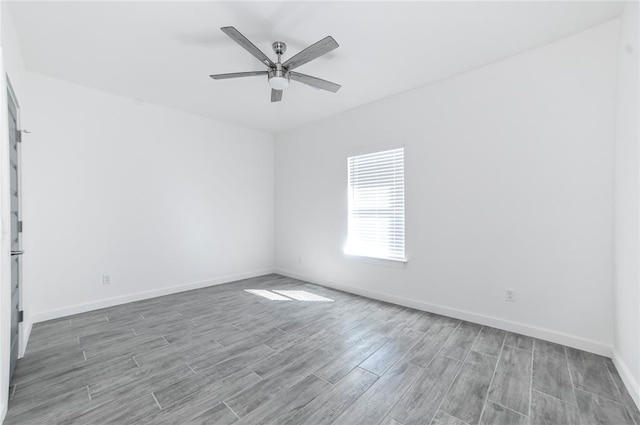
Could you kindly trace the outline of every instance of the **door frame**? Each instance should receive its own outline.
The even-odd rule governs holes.
[[[21,136],[21,107],[12,85],[8,74],[5,74],[5,82],[7,90],[7,94],[10,98],[6,98],[7,106],[7,113],[6,117],[8,120],[8,103],[10,100],[14,103],[16,110],[16,129]],[[18,198],[19,221],[23,221],[23,216],[22,185],[23,181],[22,176],[22,142],[18,140],[17,145],[18,163],[19,161],[18,172],[18,189],[19,193]],[[25,321],[18,322],[18,359],[23,357],[26,349],[26,341],[24,341],[24,330]],[[19,260],[19,272],[20,282],[18,295],[19,299],[18,303],[20,312],[24,310],[23,264],[24,256]],[[22,250],[23,236],[21,231],[18,236],[20,241],[20,247]],[[11,228],[10,223],[7,223],[8,229],[8,236],[10,237]]]

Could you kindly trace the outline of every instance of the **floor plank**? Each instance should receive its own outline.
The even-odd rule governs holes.
[[[239,420],[236,425],[258,425],[279,424],[284,418],[292,416],[302,409],[318,396],[327,392],[332,388],[331,384],[313,375],[310,375],[286,391],[271,403],[267,403]]]
[[[460,361],[464,360],[474,344],[482,327],[476,324],[467,322],[463,322],[445,343],[442,348],[440,354]]]
[[[391,418],[387,417],[380,425],[403,425],[401,424],[395,420]]]
[[[531,365],[532,353],[527,351],[509,346],[505,346],[498,364],[494,378],[489,393],[489,400],[513,410],[524,415],[528,415],[531,383]]]
[[[527,425],[527,417],[498,404],[492,402],[488,402],[483,412],[480,424],[483,425]],[[561,425],[559,423],[555,425]]]
[[[334,383],[340,380],[356,367],[388,342],[388,339],[375,338],[371,338],[353,346],[333,359],[328,363],[315,371],[316,375],[332,383]]]
[[[428,422],[433,418],[441,402],[456,376],[461,366],[461,362],[451,358],[442,356],[437,356],[392,410],[389,416],[406,425],[416,425]]]
[[[403,330],[359,365],[361,367],[371,372],[381,376],[407,352],[423,335],[417,332]]]
[[[297,383],[317,369],[319,364],[326,362],[328,354],[320,350],[316,350],[308,356],[301,359],[282,369],[276,374],[267,378],[244,390],[232,397],[224,400],[228,407],[237,415],[241,418],[257,408],[261,405]]]
[[[278,421],[278,425],[296,425],[300,424],[315,425],[330,425],[345,411],[378,379],[377,375],[360,368],[356,368],[324,394],[316,398],[304,407],[282,419]]]
[[[442,319],[435,324],[425,333],[424,337],[409,350],[406,356],[409,362],[417,366],[425,368],[434,358],[441,349],[447,340],[453,333],[461,322]]]
[[[149,425],[165,425],[183,423],[196,417],[206,412],[211,408],[222,402],[227,398],[260,381],[260,378],[254,373],[248,369],[243,370],[221,380],[213,382],[197,391],[185,397],[178,396],[175,400],[165,400],[165,405],[161,404],[162,410],[146,417],[135,423]]]
[[[446,396],[440,408],[443,412],[468,423],[478,423],[480,418],[490,384],[491,383],[498,358],[475,352],[471,352],[469,356],[465,361],[462,368],[449,392]]]
[[[577,389],[576,395],[580,417],[583,425],[635,425],[632,416],[624,405],[612,401]]]
[[[613,397],[616,391],[614,384],[607,369],[606,360],[604,357],[571,348],[568,348],[567,351],[571,375],[572,375],[573,384],[578,389],[607,398]]]
[[[508,332],[504,341],[505,345],[512,347],[521,349],[523,350],[532,351],[533,347],[533,338],[519,334]]]
[[[559,424],[568,425],[579,425],[581,424],[576,405],[569,404],[558,399],[539,392],[534,390],[532,393],[531,420],[529,425],[555,425]]]
[[[12,400],[9,404],[9,408],[3,425],[36,424],[44,424],[50,421],[51,418],[64,418],[78,414],[86,410],[91,407],[91,401],[86,388],[79,388],[75,390],[67,392],[52,398],[47,397],[31,396],[16,400]]]
[[[257,360],[267,356],[271,351],[268,347],[261,345],[220,363],[199,373],[189,375],[183,379],[178,380],[154,391],[154,395],[162,407],[172,404],[181,399],[189,396],[189,395],[203,391],[214,383],[239,372],[244,371],[250,371],[246,367],[248,362]]]
[[[133,423],[149,415],[159,411],[159,407],[151,395],[149,394],[137,399],[121,400],[116,399],[84,412],[76,416],[72,415],[61,421],[55,421],[60,425],[78,425],[91,424],[118,425],[126,423]]]
[[[502,349],[504,341],[506,336],[506,332],[501,330],[489,327],[483,327],[472,349],[477,352],[478,352],[498,357]]]
[[[640,425],[640,412],[633,399],[627,390],[624,383],[611,359],[606,359],[606,364],[616,390],[613,399],[620,402],[626,406],[634,420],[636,425]]]
[[[432,421],[430,425],[468,425],[468,423],[460,420],[443,412],[444,411],[438,411]]]
[[[382,377],[374,384],[341,416],[336,421],[333,425],[367,425],[376,423],[383,419],[400,398],[408,389],[423,370],[406,362],[399,362],[386,374]]]
[[[237,422],[237,417],[223,402],[218,404],[195,417],[188,420],[182,424],[189,425],[204,425],[208,424],[213,425],[229,425]]]
[[[532,388],[546,394],[557,398],[567,403],[576,404],[567,358],[563,347],[541,343],[536,340],[533,357],[533,373]]]

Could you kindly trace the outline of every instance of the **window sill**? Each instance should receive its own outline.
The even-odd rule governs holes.
[[[388,259],[382,258],[362,256],[356,255],[354,254],[344,253],[345,256],[356,261],[370,264],[388,267],[401,269],[405,268],[408,261],[407,259],[401,260]]]

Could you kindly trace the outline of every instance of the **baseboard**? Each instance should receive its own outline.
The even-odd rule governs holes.
[[[33,322],[30,317],[23,323],[20,333],[19,352],[18,358],[24,357],[24,353],[26,352],[26,348],[29,340],[31,331],[33,326]]]
[[[275,272],[273,268],[267,268],[258,270],[215,278],[207,280],[178,285],[169,287],[120,296],[88,303],[74,305],[58,309],[41,312],[34,312],[31,316],[31,323],[36,323],[68,316],[136,301],[197,289],[265,275]]]
[[[612,360],[629,393],[637,406],[640,410],[640,385],[633,376],[630,371],[626,364],[615,350],[613,350]]]
[[[306,281],[335,289],[378,300],[392,303],[416,309],[455,318],[533,337],[553,342],[608,357],[612,356],[612,350],[610,346],[590,340],[542,328],[458,309],[397,296],[385,293],[364,289],[349,285],[335,282],[315,276],[307,275],[276,267],[275,272],[282,275]]]

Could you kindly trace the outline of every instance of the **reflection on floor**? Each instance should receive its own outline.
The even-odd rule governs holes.
[[[579,424],[640,425],[640,416],[609,359],[555,344],[470,323],[359,297],[276,275],[271,275],[119,306],[35,325],[25,358],[20,360],[12,384],[10,406],[5,424],[306,424],[378,425]]]

